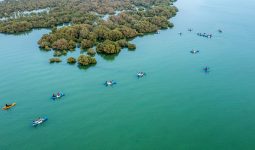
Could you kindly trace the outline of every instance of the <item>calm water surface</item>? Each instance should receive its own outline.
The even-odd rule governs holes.
[[[180,11],[173,21],[175,25],[174,29],[162,31],[158,34],[137,38],[133,41],[137,46],[137,50],[132,52],[125,49],[116,57],[97,56],[98,64],[88,69],[79,69],[78,67],[66,64],[65,59],[69,56],[77,56],[81,53],[78,49],[74,52],[67,55],[60,64],[48,64],[48,60],[53,53],[40,51],[36,43],[41,36],[50,30],[36,30],[27,34],[17,36],[0,34],[0,105],[2,106],[6,103],[16,102],[18,106],[8,111],[0,111],[0,150],[45,150],[58,149],[67,150],[71,149],[106,150],[225,150],[255,150],[255,144],[255,100],[254,96],[255,82],[255,47],[254,42],[255,4],[253,0],[242,2],[230,0],[195,0],[191,1],[179,0],[176,4]],[[39,116],[49,116],[48,122],[37,128],[31,127],[31,121]],[[50,95],[59,90],[65,91],[66,95],[61,101],[50,101]],[[105,88],[101,83],[111,79],[117,80],[118,84],[112,88]],[[196,36],[196,32],[206,32],[215,35],[211,40]],[[145,71],[148,75],[144,78],[138,80],[134,75],[139,71]],[[201,70],[204,65],[210,66],[212,71],[208,74],[204,74]],[[192,48],[200,50],[200,54],[192,56],[189,52]],[[223,30],[222,34],[216,33],[219,28]],[[187,28],[194,28],[193,32],[188,32]],[[183,32],[181,38],[177,32]]]

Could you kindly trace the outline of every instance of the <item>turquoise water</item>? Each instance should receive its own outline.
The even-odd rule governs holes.
[[[43,150],[60,149],[64,150],[75,149],[102,150],[175,150],[255,150],[255,121],[254,117],[255,111],[254,91],[255,87],[255,59],[254,30],[255,2],[251,0],[242,2],[227,0],[200,0],[188,1],[180,0],[176,4],[180,11],[173,21],[175,25],[174,29],[162,31],[158,34],[137,38],[133,41],[137,46],[137,50],[133,52],[125,49],[116,57],[97,56],[98,64],[87,69],[80,69],[76,66],[68,65],[64,61],[59,64],[50,64],[46,61],[51,57],[53,53],[47,53],[39,50],[36,42],[42,35],[49,32],[49,30],[35,30],[30,33],[17,36],[0,34],[0,105],[2,106],[6,103],[16,102],[18,106],[8,111],[0,111],[0,150],[28,150],[32,149]],[[31,121],[39,116],[48,116],[48,122],[37,128],[31,127]],[[61,90],[67,95],[59,101],[53,101],[49,98],[52,93]],[[114,87],[106,88],[101,84],[106,80],[115,79],[119,83]],[[215,35],[211,40],[196,36],[196,32],[207,32]],[[148,75],[144,78],[138,80],[134,75],[139,71],[145,71]],[[201,70],[206,65],[211,66],[211,72],[205,75]],[[192,55],[188,52],[193,48],[201,51],[198,55]],[[64,60],[69,56],[78,56],[81,51],[77,50],[62,59]],[[223,34],[216,33],[219,28],[223,29]],[[191,27],[195,30],[190,33],[186,30]],[[178,32],[183,32],[183,36],[179,36]]]

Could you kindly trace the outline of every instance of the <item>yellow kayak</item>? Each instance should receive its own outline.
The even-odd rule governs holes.
[[[16,103],[12,103],[11,105],[7,107],[5,106],[1,109],[6,110],[7,110],[16,105]]]

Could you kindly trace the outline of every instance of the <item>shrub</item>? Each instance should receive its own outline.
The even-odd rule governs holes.
[[[120,52],[120,48],[119,44],[118,44],[115,42],[108,40],[104,41],[103,43],[99,43],[97,46],[96,51],[100,53],[111,54],[115,54]]]
[[[67,59],[67,63],[71,64],[75,64],[76,63],[76,59],[74,57],[70,57]]]
[[[60,39],[56,41],[52,44],[52,48],[56,50],[64,50],[69,48],[69,45],[67,40],[63,39]]]
[[[128,43],[128,49],[131,50],[135,50],[136,49],[136,45],[134,44]]]
[[[76,43],[72,40],[71,39],[68,43],[68,50],[73,51],[75,49],[76,45]]]
[[[96,64],[97,63],[96,59],[91,57],[92,56],[80,55],[78,58],[78,63],[82,66],[87,66],[91,64]]]
[[[168,26],[170,27],[168,28],[173,28],[174,26],[174,24],[170,22]]]
[[[58,57],[62,55],[63,54],[59,51],[54,51],[54,52],[53,56],[56,57]]]
[[[108,36],[110,36],[108,38],[113,41],[115,41],[119,40],[123,38],[123,35],[121,31],[120,33],[120,31],[115,29],[115,30],[110,31]]]
[[[89,48],[87,51],[87,54],[91,56],[93,56],[97,53],[96,52],[93,48]]]
[[[82,40],[81,44],[81,48],[84,49],[90,48],[93,47],[94,43],[94,42],[90,40],[85,39],[83,40]]]
[[[57,57],[53,58],[50,58],[49,61],[51,63],[58,63],[62,61],[60,58],[55,58]]]
[[[127,47],[128,46],[128,42],[124,39],[117,41],[118,45],[122,48]]]

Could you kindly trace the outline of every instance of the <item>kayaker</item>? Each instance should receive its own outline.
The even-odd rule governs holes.
[[[53,93],[52,97],[56,97],[54,93]]]
[[[59,93],[58,91],[57,96],[60,96],[60,92]]]
[[[32,122],[36,122],[42,119],[41,118],[41,117],[38,117],[37,119]]]
[[[5,104],[6,107],[10,107],[12,105]]]
[[[209,67],[206,66],[204,69],[205,72],[208,72],[209,71]]]

